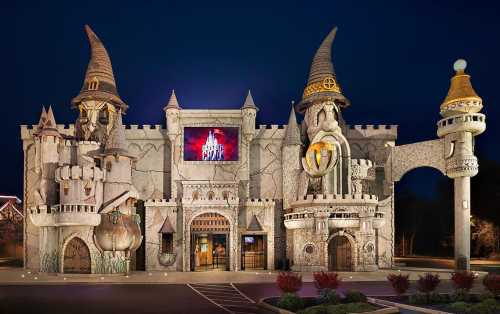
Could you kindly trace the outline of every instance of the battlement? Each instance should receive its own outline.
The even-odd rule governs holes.
[[[100,168],[96,167],[82,166],[76,165],[72,166],[66,165],[57,168],[55,172],[55,177],[58,182],[65,180],[84,180],[103,181],[105,176],[104,173]]]
[[[351,205],[358,206],[356,205],[374,206],[378,204],[378,198],[376,195],[364,194],[315,194],[313,195],[310,194],[298,197],[291,204],[292,208],[298,207],[321,206],[346,205]]]
[[[270,206],[274,207],[275,205],[275,201],[272,199],[258,199],[250,198],[252,199],[247,199],[244,204],[245,204],[246,207],[259,206],[259,207],[264,206]]]
[[[371,160],[365,159],[351,159],[351,165],[355,165],[363,167],[369,168],[373,166],[373,162]]]
[[[255,138],[260,139],[278,139],[280,140],[284,138],[286,130],[286,125],[259,125],[256,129]]]
[[[346,125],[346,127],[343,131],[347,139],[374,139],[396,140],[397,136],[398,129],[398,125],[386,125],[382,124],[380,125]]]
[[[153,125],[146,124],[142,125],[137,125],[133,124],[131,125],[125,125],[125,129],[136,130],[163,130],[167,129],[165,128],[161,125],[157,124]]]
[[[29,208],[30,218],[33,223],[34,224],[39,227],[56,226],[54,227],[63,226],[76,226],[80,225],[97,226],[100,222],[100,215],[97,211],[97,207],[95,205],[87,204],[59,204],[50,207],[46,205],[41,205]]]
[[[176,199],[172,198],[168,199],[149,199],[145,201],[144,206],[147,207],[175,207],[177,206],[177,202]]]
[[[150,125],[147,124],[143,125],[125,125],[125,135],[128,140],[149,140],[154,139],[165,140],[167,137],[167,130],[161,125]]]

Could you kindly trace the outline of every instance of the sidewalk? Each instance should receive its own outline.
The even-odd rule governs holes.
[[[0,285],[66,284],[70,283],[101,284],[99,283],[114,284],[175,284],[198,283],[268,283],[276,281],[277,271],[252,271],[228,272],[224,271],[204,272],[132,272],[129,276],[119,275],[107,275],[93,274],[89,275],[79,274],[56,274],[36,273],[22,269],[0,269]],[[378,281],[386,281],[387,274],[401,272],[410,275],[410,280],[417,280],[418,276],[426,272],[430,272],[439,273],[441,279],[446,280],[451,278],[451,270],[445,269],[424,269],[400,267],[392,270],[381,270],[374,272],[338,272],[343,281],[363,282]],[[303,282],[313,282],[313,274],[309,272],[302,273]],[[479,277],[483,277],[486,273],[478,272]]]

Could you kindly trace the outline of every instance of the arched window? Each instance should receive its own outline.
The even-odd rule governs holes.
[[[222,195],[224,200],[228,200],[229,198],[230,192],[228,191],[223,191]]]
[[[199,192],[197,191],[193,191],[192,195],[192,199],[194,200],[198,200],[199,198]]]
[[[92,78],[92,79],[88,81],[88,90],[97,90],[99,87],[99,79],[98,81],[97,77],[96,77]]]
[[[215,193],[213,191],[209,191],[207,195],[208,200],[213,200],[214,196],[215,198]]]

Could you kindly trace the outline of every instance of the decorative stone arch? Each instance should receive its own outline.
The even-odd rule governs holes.
[[[64,265],[65,253],[68,245],[74,238],[78,239],[85,244],[89,254],[90,271],[92,274],[92,267],[93,263],[92,256],[90,249],[90,247],[86,241],[82,238],[80,234],[76,233],[71,233],[70,235],[66,237],[61,247],[61,250],[59,256],[59,271],[60,273],[64,273]]]
[[[238,226],[237,217],[232,217],[235,215],[231,215],[219,209],[213,208],[208,209],[204,209],[198,210],[187,220],[187,224],[185,224],[184,231],[185,236],[184,247],[185,247],[183,257],[184,261],[183,263],[184,267],[183,271],[190,271],[191,267],[191,226],[193,221],[199,216],[203,214],[211,213],[215,213],[220,215],[224,217],[229,223],[229,251],[230,271],[235,271],[239,270],[237,265],[240,263],[237,252],[239,245],[237,231],[238,233]]]
[[[327,271],[329,268],[329,251],[328,253],[330,241],[335,237],[346,237],[349,242],[351,246],[351,252],[352,256],[351,261],[351,265],[352,271],[357,271],[358,249],[357,243],[354,237],[350,234],[342,230],[330,235],[325,244],[324,251],[324,264]]]
[[[446,176],[445,157],[445,144],[443,139],[439,139],[411,144],[392,147],[390,157],[391,167],[386,167],[386,180],[392,182],[400,181],[401,178],[408,172],[416,168],[423,167],[428,167],[436,169]]]

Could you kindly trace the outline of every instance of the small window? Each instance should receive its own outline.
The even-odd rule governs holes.
[[[68,195],[69,191],[69,185],[67,181],[63,181],[63,189],[64,195]]]
[[[224,191],[222,194],[224,200],[228,200],[229,199],[229,195],[230,195],[229,191]]]
[[[88,83],[88,90],[97,90],[99,87],[99,80],[95,77],[91,79]]]
[[[111,171],[112,167],[112,164],[109,160],[106,164],[106,169],[107,171]]]
[[[208,200],[213,200],[215,195],[216,194],[212,191],[209,191],[207,196]]]
[[[84,188],[85,192],[85,195],[88,196],[90,195],[92,189],[92,185],[90,181],[88,182],[87,183]]]
[[[173,253],[173,234],[171,233],[162,233],[161,236],[161,252],[164,253]]]
[[[192,194],[192,199],[194,200],[198,200],[199,198],[199,193],[198,191],[194,191]]]

